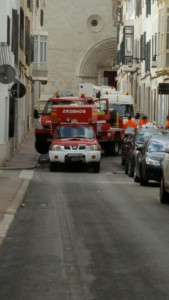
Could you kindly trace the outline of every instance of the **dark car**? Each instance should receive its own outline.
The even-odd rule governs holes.
[[[125,150],[125,173],[129,175],[129,177],[133,177],[134,176],[135,158],[138,152],[136,149],[141,146],[142,146],[146,139],[155,134],[161,135],[165,133],[159,129],[153,128],[148,128],[144,129],[138,129],[135,134],[130,136],[129,140],[125,140],[128,145]]]
[[[140,181],[141,186],[142,185],[147,185],[149,180],[154,180],[158,182],[160,182],[162,175],[162,171],[161,164],[163,159],[165,155],[165,150],[167,145],[169,145],[169,136],[167,135],[154,135],[150,137],[149,137],[141,147],[137,147],[136,150],[139,151],[136,157],[135,162],[135,181]]]

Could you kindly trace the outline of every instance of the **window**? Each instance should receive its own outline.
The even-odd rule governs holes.
[[[20,8],[20,45],[21,49],[24,49],[24,12],[22,8]]]
[[[44,13],[42,9],[40,12],[40,25],[43,26],[44,24]]]
[[[10,19],[8,15],[7,18],[7,45],[10,45]]]
[[[39,69],[39,66],[41,70],[45,69],[46,71],[47,54],[47,36],[43,35],[35,35],[34,38],[34,52],[33,57],[34,67],[35,67]]]
[[[142,12],[142,5],[141,0],[136,0],[136,16],[140,16]]]
[[[151,0],[146,0],[146,16],[148,17],[149,14],[151,14]]]
[[[31,45],[30,30],[30,21],[28,17],[25,17],[25,50],[26,60],[26,64],[29,65],[31,60]]]
[[[18,54],[19,46],[18,48],[19,44],[19,17],[17,13],[17,10],[14,10],[13,8],[12,13],[12,51],[14,54],[15,60],[15,64],[19,65],[18,64],[18,56],[19,52]]]
[[[133,51],[134,35],[134,27],[132,26],[125,26],[124,29],[123,34],[124,32],[124,36],[125,50],[125,57],[129,56],[129,57],[133,56]]]
[[[33,1],[31,0],[27,0],[27,6],[31,12],[32,10],[33,12]]]
[[[167,16],[167,28],[166,32],[167,30],[166,35],[166,49],[169,49],[169,16]]]

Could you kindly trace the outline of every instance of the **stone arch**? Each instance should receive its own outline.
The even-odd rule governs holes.
[[[79,71],[79,77],[81,80],[88,79],[88,81],[94,81],[97,79],[98,75],[98,71],[103,70],[101,71],[108,70],[112,70],[113,63],[114,64],[116,64],[117,58],[117,40],[114,38],[109,38],[99,42],[96,44],[91,48],[89,50],[84,57],[80,66]]]

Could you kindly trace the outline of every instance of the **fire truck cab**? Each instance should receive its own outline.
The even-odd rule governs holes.
[[[96,138],[97,132],[97,109],[95,105],[79,105],[73,106],[67,105],[57,106],[53,105],[51,113],[51,123],[52,125],[51,130],[52,138],[52,142],[49,149],[50,169],[52,171],[56,170],[58,164],[75,163],[82,163],[90,165],[96,173],[100,172],[101,148]]]
[[[106,155],[117,155],[119,152],[123,138],[124,138],[124,131],[123,120],[115,109],[111,109],[109,100],[106,98],[104,99],[99,99],[94,101],[94,102],[97,107],[98,120],[97,123],[97,138],[100,144]]]
[[[85,95],[84,94],[79,97],[72,97],[74,96],[66,97],[61,97],[58,93],[56,96],[51,98],[47,101],[42,113],[39,116],[39,118],[35,128],[35,148],[37,152],[41,154],[45,154],[48,153],[50,144],[51,142],[51,109],[53,105],[70,105],[75,103],[79,105],[87,104],[89,103],[93,103],[93,99],[90,97],[85,97]]]

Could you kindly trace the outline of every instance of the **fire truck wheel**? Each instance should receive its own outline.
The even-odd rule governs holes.
[[[41,154],[44,154],[48,153],[49,149],[49,143],[46,143],[40,140],[36,140],[35,143],[35,148],[37,152]]]
[[[117,134],[116,133],[114,140],[114,142],[112,144],[112,155],[118,155],[119,154],[120,146],[120,136]]]
[[[99,173],[100,171],[100,162],[95,162],[97,163],[93,163],[94,174],[95,173]]]
[[[57,170],[57,163],[55,162],[50,162],[50,171],[53,172]]]

